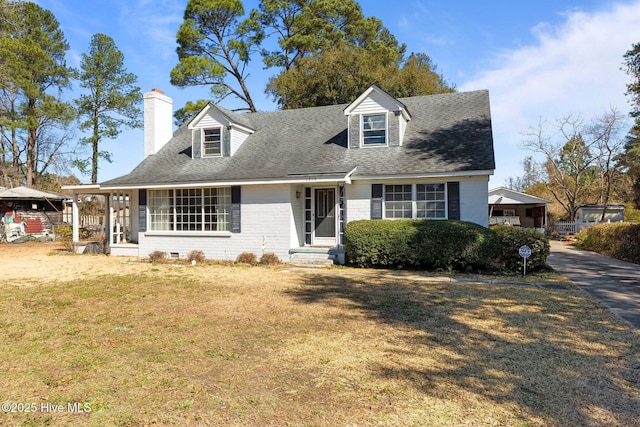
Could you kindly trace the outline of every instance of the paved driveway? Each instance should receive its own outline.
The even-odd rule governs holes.
[[[580,288],[590,294],[611,310],[615,314],[636,328],[640,330],[640,265],[624,262],[591,252],[582,250],[563,242],[551,241],[551,254],[548,259],[548,263],[558,272],[565,275]]]

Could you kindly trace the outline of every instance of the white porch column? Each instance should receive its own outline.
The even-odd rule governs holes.
[[[112,199],[112,193],[108,193],[106,196],[107,205],[108,219],[107,224],[108,222],[108,230],[106,234],[108,241],[110,246],[115,243],[113,236],[114,230],[115,225],[114,210]]]
[[[78,195],[74,191],[72,199],[72,243],[79,243],[79,218],[78,199]]]

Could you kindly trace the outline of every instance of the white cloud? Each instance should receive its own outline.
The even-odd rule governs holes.
[[[519,161],[530,153],[521,148],[522,132],[537,124],[540,118],[554,120],[570,113],[577,113],[588,119],[596,117],[613,107],[626,114],[629,108],[625,92],[629,78],[621,69],[624,53],[640,40],[640,1],[613,5],[609,9],[590,13],[575,11],[567,12],[565,22],[555,27],[542,22],[530,30],[537,40],[534,44],[498,53],[494,59],[494,67],[459,85],[460,90],[490,89],[497,169],[491,181],[491,187],[503,185],[507,177],[520,175],[522,171]]]
[[[164,61],[175,56],[176,35],[183,18],[185,5],[183,1],[173,0],[153,1],[141,0],[137,3],[123,2],[121,6],[120,19],[120,25],[126,28],[131,37],[136,39],[138,48],[154,54]]]

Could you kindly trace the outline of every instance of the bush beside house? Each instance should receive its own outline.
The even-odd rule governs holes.
[[[499,253],[499,241],[494,232],[477,224],[463,221],[383,220],[361,220],[349,222],[346,226],[344,235],[345,241],[347,262],[358,267],[395,267],[418,268],[430,270],[480,271],[490,269]]]
[[[550,253],[550,245],[548,239],[545,235],[534,229],[528,228],[501,226],[491,228],[496,232],[500,242],[500,254],[499,261],[504,264],[505,272],[516,273],[523,271],[523,259],[519,253],[519,248],[525,245],[531,249],[531,254],[527,259],[527,271],[535,271],[546,267],[546,260]]]
[[[576,245],[581,248],[604,254],[626,261],[640,264],[640,224],[630,223],[611,223],[609,224],[596,224],[581,232],[576,235]]]

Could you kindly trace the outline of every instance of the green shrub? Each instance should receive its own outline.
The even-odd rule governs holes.
[[[240,254],[239,254],[237,258],[236,259],[236,263],[247,264],[254,266],[258,264],[258,261],[256,255],[250,252],[244,252]]]
[[[501,226],[492,228],[496,232],[500,241],[500,261],[504,263],[505,270],[514,273],[522,272],[524,261],[519,252],[520,247],[526,245],[531,249],[531,254],[527,259],[527,271],[539,270],[546,267],[546,260],[550,253],[550,247],[548,239],[545,235],[534,229],[528,228]]]
[[[71,226],[59,226],[55,228],[55,239],[61,243],[67,251],[72,252],[73,250],[73,243],[72,241],[73,231]]]
[[[276,254],[272,253],[264,253],[261,257],[259,261],[260,264],[265,265],[275,265],[280,264],[280,260]]]
[[[461,221],[397,220],[361,220],[348,223],[344,234],[346,250],[346,259],[348,263],[360,267],[395,267],[416,268],[432,270],[454,270],[458,271],[485,270],[491,268],[494,258],[498,255],[499,245],[496,234],[485,227],[473,223]]]
[[[605,224],[596,224],[580,232],[576,236],[576,245],[581,248],[598,252],[623,260],[636,263],[640,263],[640,224],[630,223],[610,223]]]
[[[624,220],[626,221],[635,222],[640,222],[640,209],[635,209],[631,204],[627,204],[625,208],[624,216]]]

